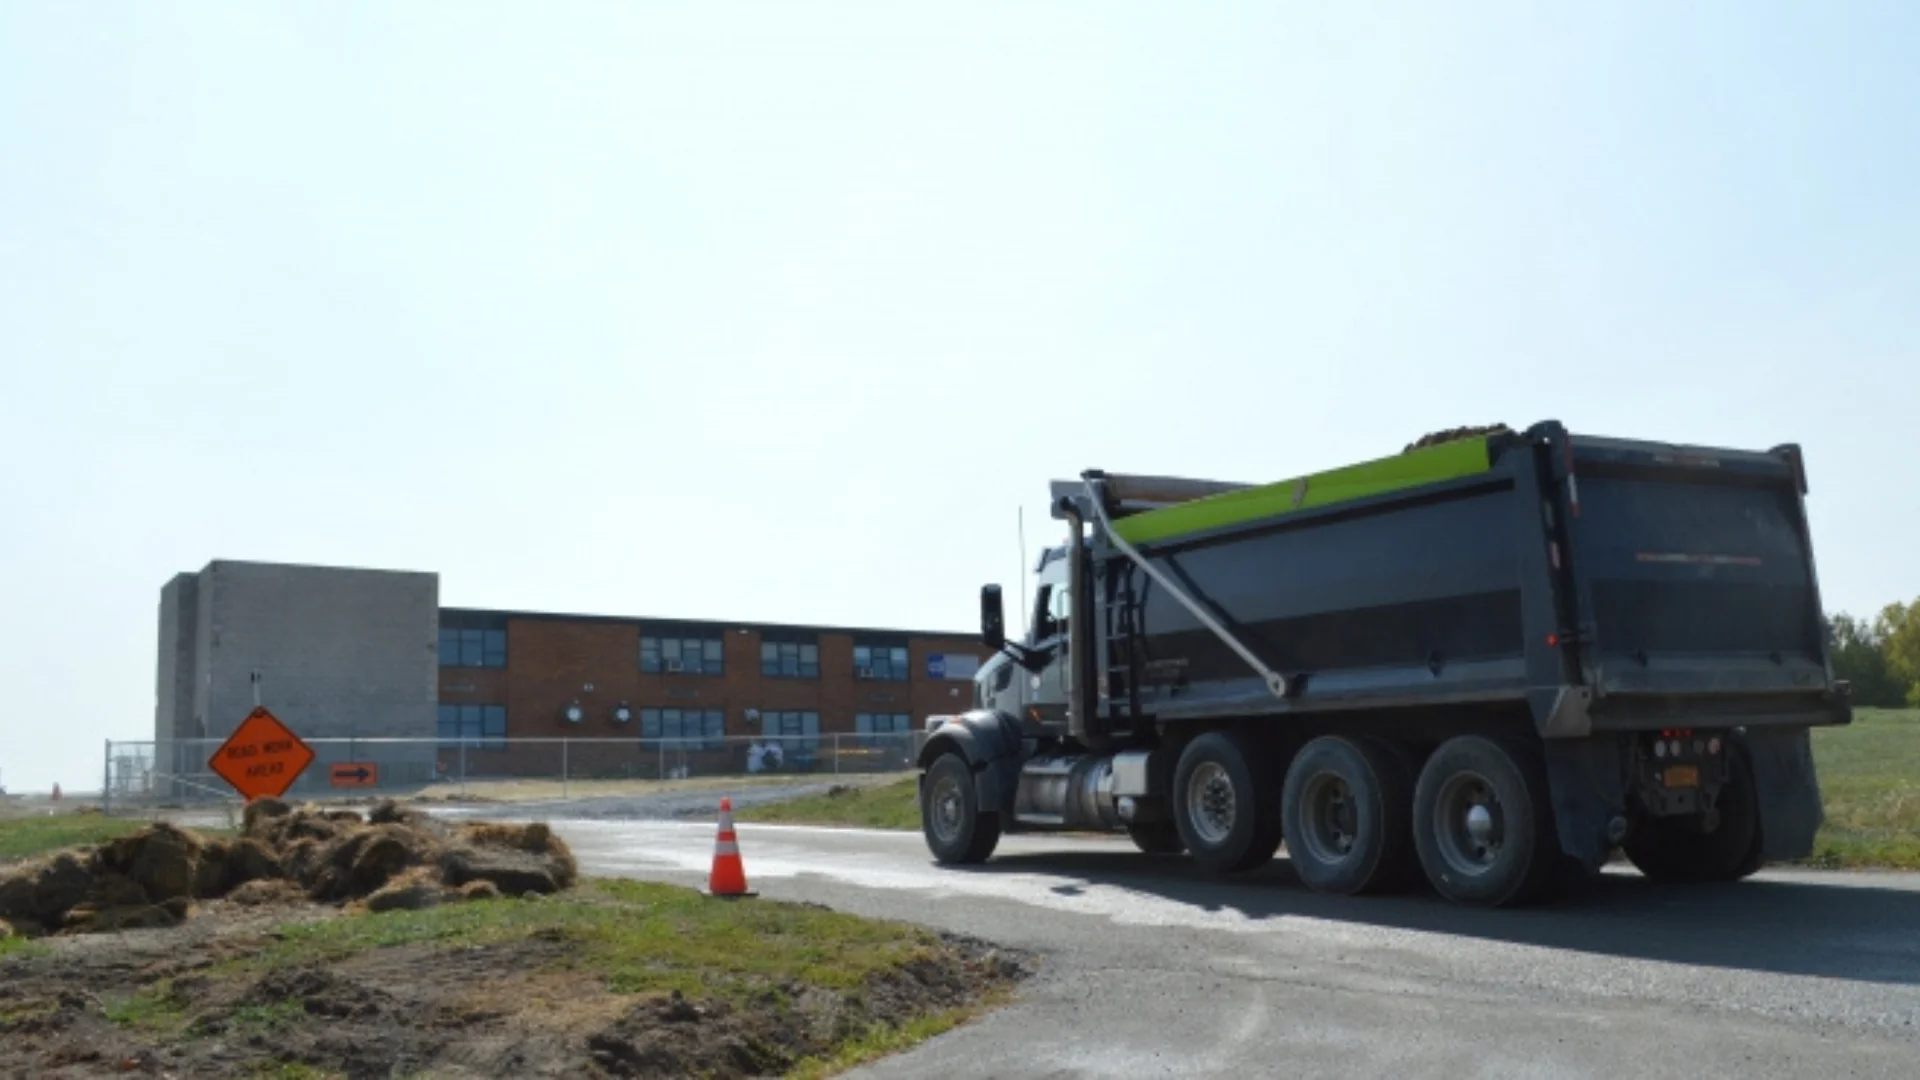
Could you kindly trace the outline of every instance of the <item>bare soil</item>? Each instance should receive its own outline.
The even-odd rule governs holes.
[[[0,1075],[62,1078],[113,1075],[196,1077],[321,1076],[558,1077],[777,1076],[882,1024],[898,1026],[943,1010],[965,1010],[1025,975],[1022,960],[973,941],[949,938],[896,970],[877,972],[857,989],[831,990],[789,982],[743,998],[615,993],[604,979],[568,962],[575,944],[562,934],[534,932],[522,940],[461,948],[412,943],[264,970],[252,962],[280,940],[275,928],[304,921],[365,917],[301,898],[255,907],[228,898],[205,905],[195,919],[174,928],[58,938],[0,960]],[[500,904],[537,906],[555,901],[503,900]]]
[[[691,890],[632,882],[579,883],[572,854],[544,823],[445,822],[390,803],[362,813],[264,801],[250,805],[239,836],[215,838],[161,822],[99,844],[58,851],[0,870],[0,1076],[354,1077],[763,1076],[885,1041],[889,1033],[961,1016],[1025,974],[1024,961],[980,944],[852,918],[813,906],[709,899]]]

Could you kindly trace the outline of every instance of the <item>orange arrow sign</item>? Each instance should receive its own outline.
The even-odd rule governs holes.
[[[229,783],[248,801],[264,797],[278,797],[288,789],[315,757],[312,750],[263,707],[256,707],[209,760],[210,768]]]
[[[333,765],[329,771],[330,783],[334,788],[374,787],[378,785],[378,768],[376,763],[368,762],[347,762]]]

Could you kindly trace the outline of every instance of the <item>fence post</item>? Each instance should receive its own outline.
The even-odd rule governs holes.
[[[459,794],[464,798],[467,793],[466,785],[467,773],[467,738],[462,734],[459,745]]]
[[[569,761],[570,739],[562,738],[562,764],[563,798],[570,797],[569,776]]]
[[[837,777],[840,773],[841,735],[836,732],[833,736],[833,774]]]
[[[662,780],[666,780],[665,749],[665,739],[664,737],[658,741],[658,779]]]
[[[113,742],[108,738],[105,742],[103,761],[103,781],[101,791],[101,808],[103,816],[111,813],[112,759],[112,750]]]

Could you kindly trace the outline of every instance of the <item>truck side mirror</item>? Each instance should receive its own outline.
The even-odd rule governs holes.
[[[997,652],[1006,645],[1003,607],[999,585],[988,584],[982,587],[980,601],[982,640],[988,648]]]

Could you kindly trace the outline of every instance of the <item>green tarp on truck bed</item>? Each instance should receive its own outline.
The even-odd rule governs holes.
[[[1432,446],[1389,457],[1146,512],[1114,522],[1114,532],[1134,545],[1149,544],[1304,510],[1341,503],[1487,472],[1491,466],[1488,439],[1483,436]]]

